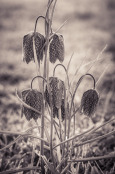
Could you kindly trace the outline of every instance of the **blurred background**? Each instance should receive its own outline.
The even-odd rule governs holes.
[[[108,120],[111,116],[115,115],[115,19],[115,0],[106,0],[102,1],[98,0],[73,0],[69,1],[65,0],[58,0],[57,3],[53,20],[53,30],[55,31],[65,20],[69,19],[67,23],[59,32],[63,35],[64,39],[65,47],[65,57],[64,64],[66,67],[73,53],[73,56],[70,67],[69,74],[71,80],[76,70],[80,67],[79,71],[77,75],[74,79],[76,83],[80,76],[88,71],[88,72],[93,74],[97,81],[103,72],[106,71],[103,77],[97,87],[100,94],[100,101],[94,122],[99,121],[103,116],[105,120]],[[15,95],[15,90],[16,88],[20,91],[30,87],[30,81],[36,74],[35,65],[32,61],[28,66],[23,62],[22,51],[22,44],[23,36],[27,34],[28,32],[33,31],[36,18],[40,15],[45,15],[46,10],[47,0],[22,0],[18,1],[10,0],[0,0],[0,129],[12,130],[15,123],[15,130],[19,130],[23,128],[23,123],[25,118],[21,119],[20,115],[21,111],[20,104],[18,100]],[[82,84],[78,94],[80,94],[85,90],[92,86],[92,81],[90,84],[88,78],[87,81]],[[37,31],[44,34],[44,23],[41,19],[37,27]],[[64,73],[61,69],[56,71],[57,74],[63,78]],[[52,75],[52,70],[55,65],[50,65],[50,75]],[[94,61],[96,58],[101,60],[96,63]],[[93,65],[88,63],[94,60]],[[80,96],[75,100],[79,100]]]

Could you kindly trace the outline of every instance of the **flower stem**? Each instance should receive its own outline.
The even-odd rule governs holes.
[[[68,124],[68,139],[69,137],[70,130],[71,122],[72,108],[73,107],[75,95],[78,88],[81,82],[85,76],[90,76],[93,80],[94,84],[93,88],[94,87],[95,90],[95,86],[96,82],[95,84],[95,78],[90,74],[86,74],[82,76],[81,77],[77,83],[75,90],[72,97],[70,109],[70,112]]]

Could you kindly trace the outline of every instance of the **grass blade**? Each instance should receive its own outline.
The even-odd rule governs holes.
[[[41,156],[44,162],[49,169],[49,170],[55,174],[60,174],[54,169],[53,165],[51,165],[48,161],[45,156]]]

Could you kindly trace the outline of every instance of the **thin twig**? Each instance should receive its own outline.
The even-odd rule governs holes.
[[[68,162],[81,162],[90,161],[94,161],[98,160],[111,158],[115,158],[115,153],[111,155],[107,155],[95,157],[82,158],[73,160],[68,160]]]
[[[110,65],[111,64],[107,65],[102,73],[96,83],[96,88],[98,86],[101,81],[107,70]]]
[[[102,59],[104,58],[100,58],[100,54],[101,56],[102,54],[105,50],[107,46],[107,44],[98,55],[96,59],[95,58],[94,62],[97,62],[101,60]],[[88,73],[92,67],[94,67],[96,64],[93,63],[89,69],[88,69],[86,73]]]
[[[100,171],[102,174],[104,174],[97,162],[95,160],[95,163],[97,167]]]
[[[67,73],[69,70],[70,64],[74,54],[74,52],[73,52],[69,60],[67,67]]]
[[[67,23],[70,18],[69,18],[65,21],[64,22],[52,35],[51,35],[49,39],[51,40],[51,39],[63,26]]]
[[[85,59],[85,56],[84,58],[80,64],[77,68],[74,75],[73,76],[70,83],[70,88],[72,86],[74,79],[79,71]]]
[[[11,174],[20,172],[25,171],[35,170],[39,169],[40,171],[40,167],[36,167],[34,166],[32,167],[26,167],[18,169],[14,169],[1,172],[0,173],[1,174]]]
[[[115,130],[106,134],[93,139],[86,141],[83,142],[78,144],[75,144],[74,147],[82,146],[82,145],[90,143],[104,138],[109,136],[110,135],[114,134],[115,132]]]

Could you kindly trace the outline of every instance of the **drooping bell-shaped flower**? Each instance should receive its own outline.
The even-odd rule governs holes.
[[[83,112],[83,114],[89,116],[93,115],[96,109],[98,101],[99,101],[99,96],[96,90],[93,89],[89,89],[91,90],[86,90],[88,91],[84,92],[81,100],[81,112]]]
[[[60,107],[61,109],[61,104],[64,93],[64,82],[56,77],[50,77],[49,82],[51,90],[51,92],[53,100],[55,107],[59,109]]]
[[[40,112],[42,112],[43,102],[43,97],[42,93],[36,90],[30,89],[31,90],[26,90],[22,92],[22,100],[28,105],[32,107]],[[33,118],[35,120],[39,119],[37,118],[40,117],[41,114],[38,113],[34,111],[23,106],[23,110],[22,111],[28,121]]]
[[[52,103],[54,104],[56,108],[61,108],[61,103],[64,93],[64,82],[56,77],[50,77],[49,80],[49,84],[51,92]]]
[[[31,61],[35,61],[34,58],[33,42],[33,36],[35,40],[35,48],[38,62],[40,62],[40,59],[42,62],[43,58],[43,54],[44,48],[45,39],[43,35],[37,32],[35,32],[35,36],[34,37],[34,32],[30,32],[30,33],[24,36],[23,39],[23,62],[24,60],[27,64]]]
[[[53,114],[56,115],[57,115],[58,111],[58,109],[60,109],[62,104],[62,100],[64,96],[64,82],[56,77],[50,77],[49,80],[49,84],[51,95],[50,97],[47,89],[47,85],[46,87],[45,94],[45,99],[51,108],[51,104],[53,108]]]
[[[61,62],[63,62],[64,58],[64,40],[62,35],[58,34],[54,34],[49,46],[49,58],[51,63],[55,63],[57,59],[58,60]]]

